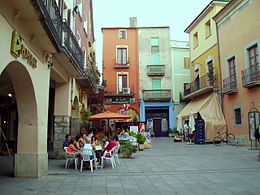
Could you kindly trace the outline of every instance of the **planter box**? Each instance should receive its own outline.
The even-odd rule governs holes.
[[[120,153],[122,153],[122,157],[125,158],[131,158],[132,152],[128,150],[123,151]]]

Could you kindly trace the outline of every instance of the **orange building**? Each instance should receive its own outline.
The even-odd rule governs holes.
[[[248,144],[255,141],[259,135],[259,114],[254,115],[252,112],[253,103],[256,110],[260,110],[260,70],[259,65],[260,59],[259,55],[260,51],[260,25],[259,21],[260,15],[259,8],[260,10],[260,1],[233,0],[213,18],[217,24],[218,35],[219,39],[219,46],[221,67],[221,71],[223,82],[223,86],[224,100],[223,110],[227,124],[228,131],[236,134],[236,137],[244,140]]]
[[[104,90],[104,106],[106,110],[119,113],[132,115],[132,119],[128,121],[139,121],[139,79],[138,56],[138,31],[136,27],[121,28],[117,27],[118,28],[102,28],[103,36],[103,78],[106,83],[106,86]]]

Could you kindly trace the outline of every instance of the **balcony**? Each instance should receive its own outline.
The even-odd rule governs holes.
[[[187,85],[184,86],[184,98],[187,99],[197,97],[208,93],[213,91],[213,89],[215,86],[215,81],[211,82],[207,80],[207,75],[205,75],[201,77],[200,78],[193,81]]]
[[[165,65],[147,65],[147,75],[150,76],[164,76],[165,74]]]
[[[72,31],[69,26],[66,22],[63,22],[64,41],[64,47],[68,53],[68,55],[73,59],[75,66],[76,64],[76,69],[81,73],[85,72],[84,71],[84,56],[82,51]]]
[[[247,88],[251,88],[255,86],[260,85],[260,68],[259,68],[260,66],[251,66],[251,67],[246,69],[241,72],[242,74],[242,81],[243,87]]]
[[[51,33],[53,37],[53,39],[56,43],[59,49],[61,49],[62,45],[62,17],[60,13],[59,8],[57,5],[55,0],[36,0],[36,2],[38,6],[39,7],[48,29]]]
[[[126,63],[121,63],[120,61],[120,63],[115,60],[115,63],[114,68],[129,68],[129,62],[130,64],[129,59],[128,57]]]
[[[160,89],[156,90],[143,90],[143,97],[144,101],[167,101],[171,100],[171,90],[169,89]]]
[[[124,97],[133,97],[135,93],[134,94],[135,89],[134,85],[130,85],[126,88],[122,88],[122,90],[120,91],[118,91],[118,86],[116,85],[109,85],[105,87],[104,92],[104,96],[107,97],[119,97],[117,96]]]
[[[236,93],[237,93],[237,80],[236,76],[233,76],[229,77],[223,80],[223,93],[226,95],[230,95]]]

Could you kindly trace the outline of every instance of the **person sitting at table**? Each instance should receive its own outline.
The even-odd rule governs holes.
[[[110,138],[109,142],[105,148],[104,147],[104,151],[108,152],[114,148],[116,145],[117,147],[117,143],[113,135],[110,137]],[[107,152],[106,157],[110,157],[109,152],[108,154]]]
[[[88,140],[86,133],[81,133],[81,137],[86,143],[87,138]]]
[[[87,136],[89,140],[91,140],[94,134],[93,131],[91,131],[88,136]]]
[[[81,157],[80,150],[75,147],[76,142],[75,138],[71,138],[70,144],[69,145],[66,151],[69,158],[71,158],[75,156],[76,157],[78,157],[78,167],[79,167],[81,159]]]
[[[86,143],[83,148],[86,149],[93,149],[91,144],[90,140],[87,139]]]
[[[71,137],[72,138],[70,134],[66,134],[64,143],[63,144],[63,148],[66,147],[68,147],[71,141]]]
[[[76,141],[75,147],[79,150],[84,147],[85,142],[84,142],[83,138],[79,135],[78,135],[75,137]]]
[[[120,146],[119,139],[117,135],[114,135],[114,138],[117,143],[118,148]]]

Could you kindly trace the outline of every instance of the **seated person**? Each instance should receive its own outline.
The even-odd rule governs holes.
[[[103,149],[108,152],[114,148],[116,145],[117,147],[117,143],[113,135],[110,137],[110,140],[106,147]],[[106,157],[110,157],[110,154],[108,153],[107,152]]]
[[[89,140],[87,140],[85,145],[84,145],[83,149],[91,149],[92,150],[93,149],[91,144]]]
[[[75,147],[78,149],[80,149],[84,147],[85,142],[81,136],[79,135],[77,135],[75,139],[76,139],[76,143]]]
[[[67,156],[70,158],[76,157],[80,158],[78,160],[78,165],[79,165],[81,158],[80,151],[79,153],[80,149],[79,151],[75,146],[76,142],[74,138],[71,138],[71,141],[68,147],[66,153],[67,151]]]
[[[71,139],[72,138],[70,134],[66,134],[64,143],[63,144],[63,148],[66,147],[68,147],[70,145]]]
[[[94,134],[93,131],[91,131],[88,136],[87,136],[89,140],[91,140]]]

